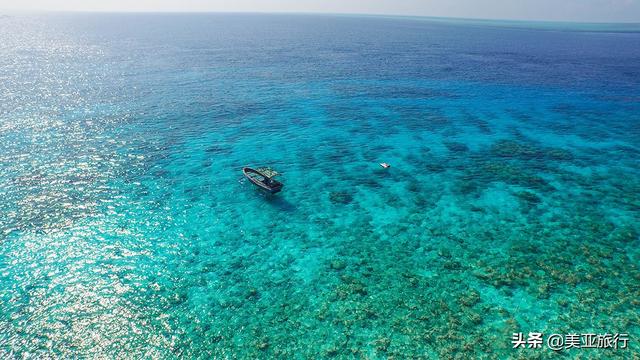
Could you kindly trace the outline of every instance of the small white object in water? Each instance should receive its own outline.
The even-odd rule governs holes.
[[[380,166],[386,169],[387,167],[388,169],[391,165],[387,163],[383,162],[384,163],[380,163]]]

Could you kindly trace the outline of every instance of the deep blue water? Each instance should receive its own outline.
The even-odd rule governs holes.
[[[631,350],[566,350],[555,355],[626,358],[638,353],[640,280],[640,34],[638,26],[493,22],[383,17],[226,14],[38,14],[0,16],[0,353],[1,357],[246,358],[466,358],[549,357],[550,350],[510,349],[513,332],[576,333],[629,333]],[[285,191],[273,197],[264,196],[243,179],[240,170],[245,165],[272,167],[280,172]],[[377,163],[385,161],[393,166],[385,171]]]

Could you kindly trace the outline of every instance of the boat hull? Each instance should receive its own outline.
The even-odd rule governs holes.
[[[272,194],[278,193],[282,190],[283,184],[280,182],[269,177],[257,170],[251,168],[245,167],[243,169],[243,173],[247,179],[255,185],[262,190]]]

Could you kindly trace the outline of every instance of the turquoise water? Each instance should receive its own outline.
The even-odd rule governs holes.
[[[56,14],[0,17],[0,310],[0,354],[4,358],[80,357],[101,358],[551,358],[630,358],[638,354],[640,279],[640,34],[630,31],[546,29],[423,19],[286,15],[134,15]],[[512,333],[628,333],[631,340],[628,350],[583,350],[511,349]],[[241,167],[268,165],[282,173],[284,192],[268,198],[241,177]],[[385,161],[393,166],[385,171],[377,163]]]

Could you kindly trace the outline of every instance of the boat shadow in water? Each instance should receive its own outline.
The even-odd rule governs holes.
[[[292,203],[288,201],[284,198],[282,196],[278,196],[264,192],[265,191],[259,191],[266,201],[270,205],[280,211],[291,212],[296,211],[297,207]]]
[[[244,178],[239,179],[238,182],[242,188],[249,187],[249,186],[253,187],[254,193],[258,196],[262,198],[267,203],[274,208],[280,211],[290,212],[298,210],[297,209],[296,205],[285,199],[282,194],[274,194],[257,187],[252,186],[251,182],[247,181],[247,179],[243,177]]]

